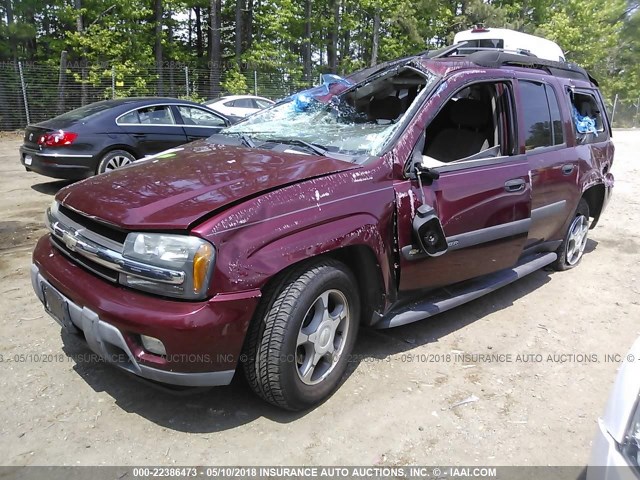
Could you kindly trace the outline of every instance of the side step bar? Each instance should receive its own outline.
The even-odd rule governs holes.
[[[509,284],[557,260],[557,253],[550,252],[536,255],[522,260],[512,268],[503,270],[477,278],[465,281],[450,287],[438,289],[425,299],[411,304],[398,311],[392,311],[372,326],[378,329],[391,328],[407,324],[427,318],[478,298]]]

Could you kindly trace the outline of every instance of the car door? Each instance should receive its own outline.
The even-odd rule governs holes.
[[[228,123],[223,117],[203,108],[190,105],[175,105],[175,115],[178,122],[182,127],[188,141],[192,141],[208,137],[224,128]]]
[[[566,122],[561,118],[569,118],[567,109],[561,110],[561,103],[559,99],[562,94],[557,85],[552,79],[541,80],[540,77],[518,80],[518,103],[520,142],[524,147],[531,171],[532,193],[532,221],[527,245],[531,246],[543,242],[561,239],[563,234],[563,226],[575,208],[580,195],[580,190],[577,182],[579,166],[575,148],[567,148]]]
[[[513,266],[521,255],[525,244],[531,219],[531,189],[527,156],[519,153],[513,125],[514,96],[511,81],[495,83],[495,98],[491,101],[493,113],[492,121],[496,134],[495,147],[496,155],[479,158],[462,159],[448,163],[436,164],[429,169],[438,178],[419,183],[416,177],[395,184],[397,203],[397,223],[400,258],[400,291],[428,289],[451,284]],[[413,225],[419,206],[424,203],[430,206],[441,223],[448,247],[446,252],[438,256],[429,256],[417,249]],[[440,113],[447,110],[445,103],[453,101],[457,91],[449,85],[445,100],[440,106]],[[412,158],[416,158],[416,149],[420,150],[418,157],[424,148],[419,142],[414,150]],[[431,120],[437,124],[442,121],[436,116]]]
[[[147,106],[136,109],[122,115],[115,121],[133,140],[137,150],[144,156],[155,154],[167,149],[181,145],[187,142],[187,137],[181,126],[177,124],[171,106],[165,104]]]

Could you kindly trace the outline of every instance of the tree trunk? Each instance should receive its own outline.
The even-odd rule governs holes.
[[[65,92],[66,80],[67,58],[67,51],[63,50],[61,53],[59,70],[58,93],[57,114],[59,115],[65,112]]]
[[[172,16],[172,11],[170,7],[167,11],[168,23],[167,38],[168,54],[167,58],[169,62],[168,68],[169,70],[169,92],[171,97],[175,97],[175,84],[174,71],[172,59],[173,32],[173,25],[171,20]]]
[[[164,95],[163,77],[163,62],[162,39],[162,21],[163,13],[162,0],[154,0],[155,35],[155,45],[154,50],[155,54],[156,70],[158,76],[157,83],[157,95]]]
[[[236,0],[235,13],[235,19],[236,23],[235,28],[235,56],[236,64],[240,67],[242,51],[243,31],[243,15],[245,6],[244,4],[244,0]]]
[[[221,53],[220,36],[220,28],[221,24],[220,17],[220,0],[210,0],[210,4],[209,47],[210,76],[209,77],[210,90],[209,91],[211,98],[215,98],[219,95],[220,91]]]
[[[84,47],[82,52],[81,67],[81,105],[83,106],[88,103],[87,80],[87,69]],[[76,24],[76,29],[79,35],[84,35],[84,21],[83,17],[81,13],[82,5],[82,0],[74,0],[74,7],[77,11]]]
[[[379,34],[381,18],[380,17],[380,10],[376,8],[374,15],[373,32],[372,44],[371,61],[371,66],[376,66],[377,62],[379,43]]]
[[[305,0],[304,4],[305,12],[304,37],[303,38],[303,63],[304,79],[307,83],[311,83],[312,68],[311,61],[311,26],[312,4],[312,0]]]
[[[203,50],[203,41],[202,28],[201,7],[194,7],[196,26],[196,52],[198,59],[202,58],[204,53]]]
[[[245,28],[244,39],[245,46],[244,47],[245,50],[250,50],[252,45],[253,37],[253,27],[254,5],[254,0],[248,0],[246,16],[244,23]]]
[[[14,22],[14,16],[13,11],[12,0],[6,0],[4,1],[7,24],[10,30]],[[13,61],[16,62],[17,60],[17,51],[16,40],[14,35],[10,35],[9,38],[10,53]]]
[[[343,28],[342,33],[340,53],[340,63],[345,59],[350,57],[350,52],[351,32],[349,29]],[[343,18],[345,14],[348,18],[351,14],[352,10],[351,2],[348,0],[342,0]],[[344,65],[341,68],[341,73],[345,73],[344,70]]]
[[[340,0],[332,0],[331,5],[333,12],[333,19],[329,32],[327,48],[328,65],[331,73],[337,73],[338,55],[338,41],[340,17]]]

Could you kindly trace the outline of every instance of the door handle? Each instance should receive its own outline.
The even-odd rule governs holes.
[[[187,138],[190,141],[197,140],[199,139],[203,137],[201,137],[192,135],[188,135]]]
[[[146,134],[142,134],[132,133],[134,134],[130,134],[135,138],[145,138],[146,136]]]
[[[505,182],[504,187],[505,190],[510,193],[517,192],[524,190],[525,188],[526,183],[524,179],[512,179]]]
[[[566,164],[562,166],[562,173],[565,175],[569,175],[573,172],[574,168],[574,164]]]

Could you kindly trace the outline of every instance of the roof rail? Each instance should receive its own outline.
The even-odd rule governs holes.
[[[480,66],[491,68],[498,68],[502,66],[514,66],[541,69],[552,75],[560,77],[588,81],[598,86],[598,82],[581,67],[571,63],[565,62],[558,62],[539,58],[535,56],[507,53],[500,50],[494,50],[492,51],[478,51],[467,56],[466,59]]]
[[[572,63],[555,61],[540,58],[528,52],[522,51],[515,52],[507,50],[495,48],[485,48],[467,47],[467,42],[460,42],[460,43],[427,53],[426,58],[433,59],[455,56],[463,57],[467,60],[479,66],[490,68],[498,68],[502,66],[517,66],[531,68],[541,69],[552,75],[560,77],[588,81],[598,87],[598,82],[584,69]],[[474,52],[466,55],[461,53],[470,50],[474,50]]]

